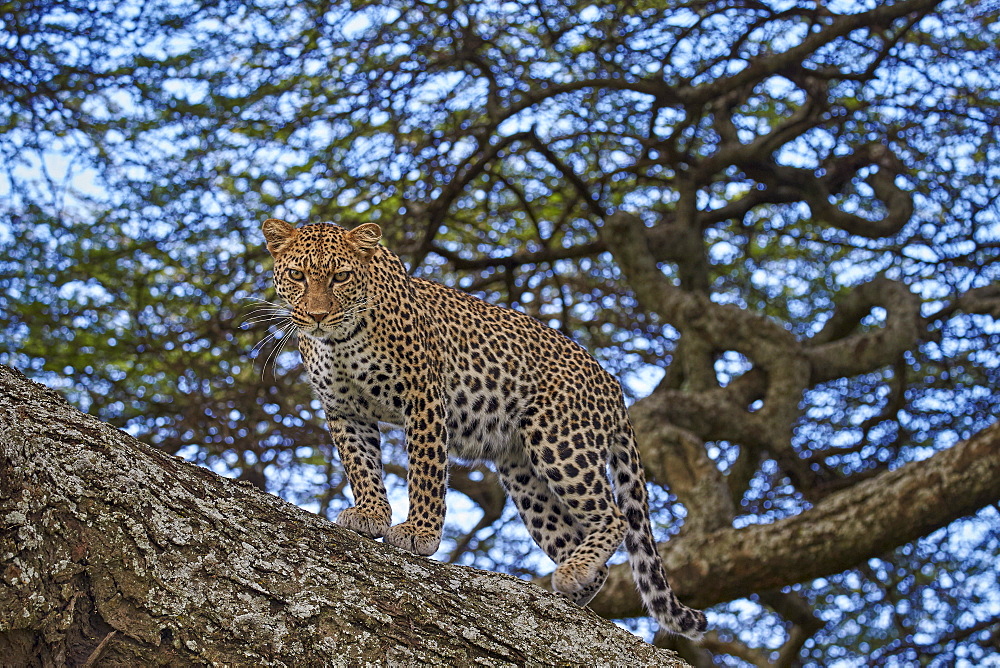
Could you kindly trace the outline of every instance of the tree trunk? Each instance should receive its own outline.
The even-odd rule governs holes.
[[[434,562],[358,536],[288,503],[155,450],[69,406],[61,396],[0,365],[0,665],[126,665],[492,665],[683,665],[672,653],[655,648],[588,611],[516,578]]]

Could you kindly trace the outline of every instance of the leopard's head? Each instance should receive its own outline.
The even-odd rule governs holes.
[[[261,226],[268,249],[274,259],[274,283],[279,296],[289,305],[291,320],[300,332],[319,338],[332,334],[368,306],[367,291],[367,274],[372,260],[379,248],[381,231],[378,225],[369,222],[350,230],[329,223],[311,224],[296,228],[283,220],[269,219]]]

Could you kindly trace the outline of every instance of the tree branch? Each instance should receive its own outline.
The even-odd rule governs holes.
[[[1000,423],[995,423],[972,437],[923,461],[913,462],[828,496],[807,511],[770,524],[679,536],[660,547],[673,586],[685,603],[702,608],[759,592],[835,574],[928,534],[1000,500]],[[641,604],[624,565],[612,567],[608,583],[590,607],[603,616],[615,618],[642,615]]]
[[[772,320],[734,305],[716,304],[706,295],[686,291],[672,284],[658,268],[656,259],[650,251],[644,226],[638,218],[622,211],[609,217],[602,233],[634,292],[642,305],[676,327],[683,336],[695,336],[701,345],[712,347],[716,352],[735,350],[743,354],[757,367],[763,369],[767,378],[762,409],[755,414],[758,425],[768,433],[768,441],[779,447],[788,442],[792,423],[798,417],[798,403],[809,379],[809,365],[795,336]]]
[[[844,297],[822,330],[809,340],[806,354],[812,367],[811,382],[815,384],[836,378],[864,373],[893,363],[906,351],[914,348],[918,344],[921,321],[920,313],[921,301],[906,285],[880,276],[855,288]],[[863,332],[851,334],[860,324],[860,320],[876,306],[886,308],[887,314],[884,326]]]
[[[158,451],[70,407],[61,396],[0,365],[0,553],[4,565],[0,582],[0,656],[16,665],[79,665],[96,658],[109,665],[268,664],[301,665],[389,663],[399,665],[526,665],[682,665],[672,654],[652,647],[618,627],[516,578],[438,563],[361,537],[281,500]]]
[[[822,29],[811,33],[798,44],[780,53],[754,59],[749,66],[730,76],[718,78],[710,83],[678,88],[673,94],[688,108],[704,104],[723,95],[728,91],[747,88],[771,75],[793,69],[800,71],[807,70],[802,65],[808,56],[827,44],[856,30],[889,26],[899,18],[931,11],[942,0],[904,0],[890,4],[881,4],[866,12],[832,15],[832,20]]]
[[[545,248],[535,251],[517,252],[511,255],[495,257],[464,258],[457,253],[436,245],[431,248],[432,252],[448,260],[456,270],[475,270],[496,267],[512,268],[524,265],[546,263],[562,259],[571,259],[596,255],[605,250],[604,244],[598,241],[567,248]]]

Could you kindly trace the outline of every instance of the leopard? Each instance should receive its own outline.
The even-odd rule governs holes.
[[[497,305],[437,282],[410,275],[400,257],[381,244],[382,229],[370,221],[349,228],[323,221],[296,225],[271,217],[261,227],[273,264],[273,282],[294,326],[305,373],[324,410],[328,429],[354,497],[354,505],[341,511],[334,522],[357,533],[426,557],[435,554],[442,539],[449,461],[490,462],[533,539],[556,565],[551,577],[552,589],[579,605],[587,605],[606,582],[609,559],[624,542],[637,591],[662,632],[700,639],[707,626],[705,614],[681,604],[670,586],[652,533],[646,481],[620,383],[582,347],[563,333],[518,310]],[[405,521],[393,526],[383,474],[380,422],[403,429],[407,461],[406,484],[409,506]]]

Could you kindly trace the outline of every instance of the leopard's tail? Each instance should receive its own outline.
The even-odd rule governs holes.
[[[610,454],[610,465],[616,491],[617,502],[626,519],[628,526],[625,543],[634,580],[638,591],[648,611],[657,621],[661,630],[665,630],[694,639],[700,638],[707,628],[706,616],[702,612],[685,606],[679,601],[669,585],[662,560],[657,550],[651,527],[645,476],[639,458],[634,433],[630,422],[625,418],[620,443],[612,447]]]

